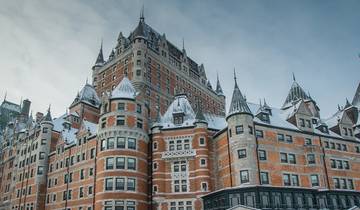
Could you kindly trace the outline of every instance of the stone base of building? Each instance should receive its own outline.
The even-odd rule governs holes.
[[[235,206],[242,205],[260,209],[303,209],[301,210],[310,209],[348,209],[355,206],[360,206],[360,193],[352,191],[308,189],[300,188],[281,188],[275,187],[253,186],[254,187],[231,188],[218,191],[207,195],[203,197],[204,210],[225,210]]]

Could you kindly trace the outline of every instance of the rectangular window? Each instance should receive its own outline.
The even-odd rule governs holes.
[[[42,166],[38,166],[37,175],[43,175],[44,171],[44,167]]]
[[[327,141],[323,142],[325,143],[325,148],[329,148],[329,142]]]
[[[39,155],[39,160],[41,160],[45,159],[45,152],[40,152]]]
[[[106,148],[107,142],[104,138],[102,141],[101,139],[101,151],[105,150]]]
[[[340,183],[338,178],[333,178],[334,187],[337,189],[340,189]]]
[[[199,140],[199,145],[201,146],[205,146],[205,138],[204,137],[200,137]]]
[[[352,179],[348,179],[348,183],[349,189],[353,189],[352,190],[354,189],[354,184]]]
[[[315,154],[308,154],[307,157],[308,164],[315,164],[316,162],[315,158]]]
[[[285,139],[284,134],[282,134],[278,133],[277,136],[278,141],[285,141]]]
[[[106,178],[105,181],[105,190],[108,191],[112,191],[113,189],[113,178]]]
[[[130,170],[136,170],[136,159],[134,158],[127,158],[127,169]]]
[[[310,176],[312,187],[318,187],[319,185],[319,179],[318,175],[312,175]]]
[[[114,158],[113,157],[109,157],[107,158],[106,159],[106,170],[110,170],[114,169]]]
[[[295,154],[288,154],[289,163],[292,164],[296,164],[296,158]]]
[[[262,130],[257,130],[255,131],[256,137],[261,138],[263,138],[264,137],[263,132]]]
[[[237,134],[242,134],[243,132],[243,125],[240,125],[235,127],[236,133]]]
[[[309,138],[305,138],[305,145],[312,145],[312,139]]]
[[[125,158],[123,157],[117,157],[116,160],[116,169],[125,169]]]
[[[258,152],[259,156],[259,160],[267,160],[267,155],[265,150],[259,150],[259,154]]]
[[[342,149],[343,151],[347,151],[347,145],[346,144],[342,144]]]
[[[107,149],[114,149],[115,145],[115,140],[112,136],[111,138],[108,138],[107,141]]]
[[[93,188],[94,187],[90,186],[88,188],[88,195],[92,195],[93,193]]]
[[[260,172],[261,184],[269,184],[269,179],[268,172]]]
[[[253,127],[252,126],[248,126],[249,132],[249,134],[253,134]]]
[[[291,135],[286,135],[286,142],[291,143],[293,142],[293,140]]]
[[[342,160],[336,160],[337,164],[337,168],[339,169],[343,169],[343,165]]]
[[[239,150],[238,151],[238,157],[241,158],[245,158],[246,156],[246,149],[241,149]]]
[[[288,157],[286,153],[280,153],[280,157],[281,163],[288,163]]]
[[[336,168],[336,161],[333,159],[331,159],[330,162],[331,168]]]
[[[117,117],[116,125],[121,126],[125,125],[125,117],[122,115],[118,116]]]
[[[116,142],[117,148],[124,149],[125,147],[125,142],[126,142],[124,137],[118,137],[117,140],[117,144]]]
[[[305,127],[305,120],[301,118],[300,117],[300,121],[299,122],[301,127]]]
[[[118,103],[118,110],[120,111],[124,111],[125,109],[125,103]]]
[[[125,190],[125,179],[123,178],[116,178],[115,190]]]
[[[138,128],[142,129],[143,127],[143,120],[139,118],[137,118],[137,128]]]
[[[240,171],[240,179],[241,183],[248,183],[249,181],[249,174],[248,170],[244,170]]]
[[[127,181],[127,190],[130,191],[135,191],[135,186],[136,180],[132,178],[128,178]]]
[[[283,182],[284,186],[291,186],[290,175],[291,174],[283,174]]]
[[[131,149],[136,150],[136,139],[132,138],[128,138],[128,143],[127,141],[128,145],[128,149]]]
[[[79,198],[82,198],[84,196],[83,187],[80,187],[79,190]]]
[[[142,112],[142,108],[141,104],[137,104],[137,110],[136,108],[137,113],[141,114]]]
[[[335,149],[335,143],[334,142],[330,142],[330,147],[331,149]]]
[[[310,120],[306,120],[306,126],[309,128],[311,128],[311,121]]]
[[[291,177],[292,181],[291,179],[292,183],[292,185],[295,186],[299,186],[299,180],[298,175],[296,175],[292,174]]]
[[[95,156],[95,148],[92,148],[90,152],[90,157],[92,160]]]
[[[350,166],[348,161],[344,161],[343,163],[344,167],[344,169],[348,169],[346,170],[350,169]]]

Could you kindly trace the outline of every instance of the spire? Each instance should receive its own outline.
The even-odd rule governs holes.
[[[296,82],[296,80],[294,72],[292,73],[293,79],[293,81]]]
[[[238,87],[236,79],[235,68],[234,70],[234,74],[235,86],[233,92],[230,108],[228,116],[239,113],[237,114],[243,113],[252,115],[252,113],[247,103],[245,98]]]
[[[182,38],[182,49],[184,52],[185,49],[184,38]]]
[[[145,20],[144,15],[144,5],[143,3],[140,13],[140,21],[144,22],[144,18]]]
[[[46,121],[51,122],[52,120],[51,113],[50,109],[51,111],[51,104],[49,104],[49,105],[46,116],[45,115],[44,121]]]
[[[297,82],[294,73],[293,76],[293,83],[290,89],[286,99],[282,107],[284,109],[288,108],[288,107],[292,106],[293,102],[297,102],[299,99],[308,100],[306,99],[311,99],[305,92],[303,89]]]
[[[219,95],[224,95],[222,89],[222,88],[220,84],[218,73],[217,74],[217,78],[216,93]]]
[[[234,69],[234,78],[235,84],[235,88],[238,88],[236,75],[235,68]]]
[[[101,40],[101,45],[97,59],[95,63],[95,66],[102,66],[104,64],[103,51],[103,40]]]

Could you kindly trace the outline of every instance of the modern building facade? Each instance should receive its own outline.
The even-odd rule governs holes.
[[[315,100],[294,80],[283,106],[279,108],[271,107],[264,100],[257,104],[246,101],[237,84],[236,76],[229,112],[225,112],[225,98],[218,78],[215,91],[207,79],[204,67],[188,57],[184,48],[180,50],[148,25],[142,14],[138,25],[127,38],[120,33],[117,43],[106,62],[101,48],[93,69],[93,84],[86,83],[69,107],[68,112],[54,119],[49,108],[45,115],[37,113],[35,119],[29,113],[29,107],[7,124],[2,134],[0,168],[0,209],[11,209],[30,210],[36,209],[97,210],[196,210],[205,209],[214,210],[227,209],[240,205],[264,209],[346,209],[360,204],[360,83],[352,103],[348,101],[329,118],[321,117],[319,108]]]

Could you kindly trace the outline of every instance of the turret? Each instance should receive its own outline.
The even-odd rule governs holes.
[[[235,186],[244,185],[255,184],[259,184],[257,173],[258,170],[256,157],[257,157],[256,141],[254,133],[254,124],[253,119],[254,117],[247,103],[245,98],[242,94],[238,86],[236,79],[235,70],[234,71],[234,75],[235,85],[233,93],[229,112],[226,118],[228,126],[229,148],[229,153],[234,156],[230,159],[234,161],[231,165],[233,173],[231,177],[233,182]]]
[[[103,175],[96,178],[96,189],[95,202],[100,204],[110,196],[112,196],[114,191],[122,191],[117,195],[117,199],[128,199],[130,195],[140,195],[131,197],[136,204],[136,209],[148,209],[146,205],[147,201],[148,183],[147,176],[143,176],[148,173],[148,163],[147,161],[149,136],[147,135],[148,125],[147,119],[148,119],[146,107],[142,102],[137,100],[137,94],[136,90],[129,79],[125,76],[113,91],[107,97],[103,97],[103,107],[100,115],[98,133],[99,149],[98,156],[103,158],[98,158],[96,164],[104,167],[97,168],[97,173]],[[114,177],[122,177],[120,179]]]
[[[208,124],[208,122],[207,122],[205,117],[202,111],[201,103],[200,100],[198,102],[196,115],[195,118],[194,124],[196,127],[207,128]]]
[[[94,71],[97,70],[103,66],[105,62],[104,60],[103,53],[103,44],[101,41],[101,46],[99,52],[95,63],[93,67],[92,68]]]

